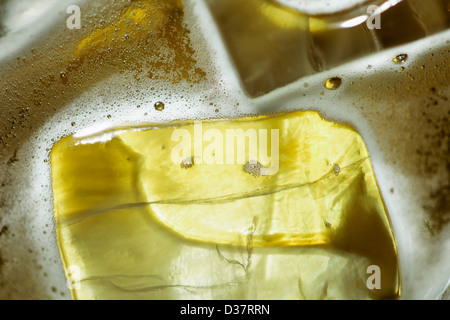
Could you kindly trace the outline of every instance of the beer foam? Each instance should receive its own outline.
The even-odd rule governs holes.
[[[312,15],[326,14],[330,14],[350,9],[358,5],[362,5],[364,3],[368,0],[344,0],[340,1],[334,0],[275,0],[283,5],[290,7],[305,13]]]
[[[2,35],[0,38],[0,46],[2,49],[0,52],[0,61],[10,59],[24,50],[31,50],[29,46],[42,40],[43,35],[47,34],[51,28],[55,26],[55,21],[64,21],[66,9],[69,5],[82,5],[86,0],[50,0],[46,1],[5,1],[0,9],[0,14],[2,18],[0,25],[0,33],[4,30],[7,36]]]

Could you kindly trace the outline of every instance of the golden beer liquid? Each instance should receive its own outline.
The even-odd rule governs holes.
[[[245,153],[245,163],[218,161],[207,164],[193,157],[189,166],[182,162],[174,162],[171,153],[180,142],[171,138],[174,130],[186,130],[192,138],[192,150],[200,137],[193,123],[170,123],[163,126],[149,125],[142,128],[121,128],[111,132],[113,138],[104,140],[102,134],[84,137],[67,137],[56,144],[51,156],[55,212],[59,247],[65,266],[81,266],[80,288],[72,290],[73,297],[84,299],[116,299],[127,298],[160,299],[392,299],[400,296],[399,267],[394,236],[374,175],[367,150],[360,136],[350,128],[325,121],[315,112],[299,112],[275,116],[202,122],[202,133],[215,129],[216,137],[227,137],[221,151],[217,142],[203,142],[200,157],[221,152],[225,160],[225,151],[235,150],[235,157]],[[250,141],[240,148],[234,136],[228,135],[229,130],[246,132],[278,130],[280,140],[268,139],[268,145],[279,144],[279,166],[273,175],[263,175],[245,169],[249,159],[267,166],[271,164],[251,152]],[[368,268],[374,265],[381,269],[380,290],[368,287]],[[257,148],[263,148],[261,139]]]

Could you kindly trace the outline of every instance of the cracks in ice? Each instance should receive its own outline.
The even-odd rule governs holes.
[[[215,289],[232,286],[237,286],[244,280],[238,278],[234,280],[225,283],[210,285],[193,285],[175,284],[171,284],[151,285],[138,288],[131,288],[119,285],[114,282],[114,280],[118,280],[122,278],[129,279],[151,278],[156,280],[165,281],[162,277],[158,275],[114,275],[112,276],[95,276],[87,278],[82,279],[78,282],[93,281],[100,281],[108,284],[118,290],[131,293],[145,293],[153,291],[160,291],[173,288],[178,289],[182,289],[191,293],[195,294],[195,290],[209,289]]]
[[[336,176],[334,170],[332,171],[317,179],[317,180],[274,187],[260,189],[250,192],[246,192],[235,194],[230,194],[225,196],[212,198],[188,200],[179,199],[161,200],[146,202],[131,203],[121,204],[113,207],[86,210],[76,213],[70,215],[74,218],[66,219],[62,221],[66,227],[79,223],[91,218],[95,217],[114,211],[131,208],[144,207],[152,205],[164,204],[185,205],[194,204],[225,203],[242,199],[262,196],[274,194],[283,191],[312,185],[325,179]],[[365,161],[369,160],[369,157],[365,157],[357,161],[353,162],[345,167],[341,167],[339,171],[345,170],[354,170],[360,166]]]
[[[224,255],[220,250],[218,244],[216,244],[216,249],[218,254],[220,258],[227,262],[231,264],[238,265],[242,267],[247,277],[252,263],[253,241],[254,232],[256,231],[258,223],[258,216],[254,216],[252,224],[249,228],[247,232],[246,242],[245,245],[242,242],[242,237],[243,236],[239,235],[239,244],[238,248],[240,255],[240,261],[233,259],[228,258],[224,256]],[[245,252],[248,255],[245,259]]]

